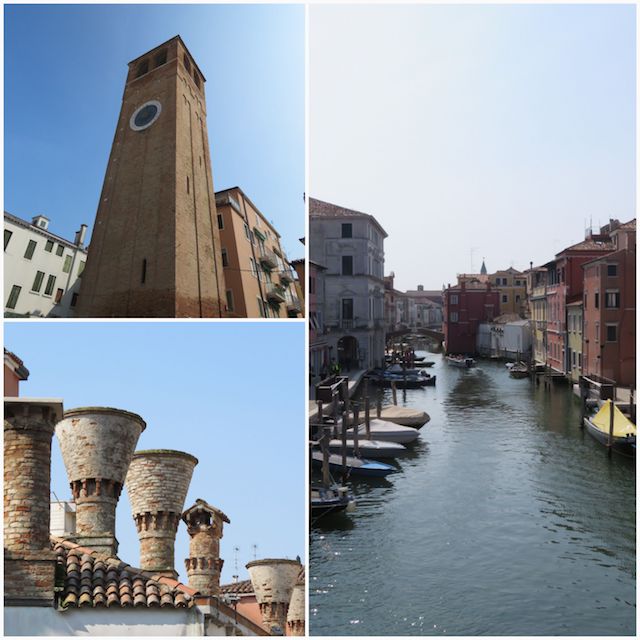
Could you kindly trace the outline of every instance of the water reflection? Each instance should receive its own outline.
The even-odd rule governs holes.
[[[353,485],[358,507],[348,518],[354,525],[312,527],[310,562],[310,630],[314,635],[476,635],[635,634],[635,465],[627,459],[607,456],[603,448],[579,429],[579,403],[566,387],[546,391],[527,380],[512,380],[501,363],[483,363],[475,370],[458,370],[443,363],[440,355],[428,356],[436,361],[437,387],[398,394],[398,403],[426,410],[432,420],[420,430],[420,438],[397,464],[402,470],[382,482],[354,481]],[[392,400],[390,390],[378,391],[386,404]]]

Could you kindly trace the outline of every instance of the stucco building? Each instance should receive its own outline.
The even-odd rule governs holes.
[[[309,375],[311,384],[318,382],[329,372],[330,360],[329,344],[325,322],[325,279],[324,274],[326,270],[324,266],[309,260],[308,265],[308,294],[309,322],[308,326],[309,336]]]
[[[19,394],[19,388],[20,382],[27,380],[30,373],[20,358],[5,348],[4,351],[4,397],[17,397]]]
[[[331,358],[340,362],[345,369],[357,369],[381,366],[384,361],[385,336],[384,321],[384,240],[387,236],[386,232],[372,215],[311,198],[309,202],[309,259],[327,268],[324,274],[324,323]]]
[[[534,364],[541,366],[546,364],[547,357],[546,336],[547,308],[546,293],[547,267],[537,267],[530,269],[527,273],[527,296],[529,307],[528,315],[531,320],[532,342],[532,359]]]
[[[635,245],[635,219],[626,223],[611,225],[610,234],[613,252],[581,264],[584,278],[583,305],[584,319],[582,357],[584,375],[599,376],[613,380],[619,385],[635,385],[636,357],[636,268]]]
[[[569,353],[567,375],[571,382],[577,383],[583,370],[583,303],[581,298],[567,303],[566,307],[567,317],[567,342]]]
[[[225,283],[226,313],[228,317],[272,318],[303,317],[304,304],[296,289],[297,273],[292,267],[280,243],[280,235],[274,227],[239,187],[216,192],[217,224],[219,230]]]
[[[5,212],[4,217],[4,265],[5,317],[75,317],[79,298],[81,280],[87,259],[87,251],[84,245],[87,226],[83,224],[71,242],[49,231],[49,219],[42,215],[34,216],[30,222]]]

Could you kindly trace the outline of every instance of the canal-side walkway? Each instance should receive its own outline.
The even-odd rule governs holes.
[[[369,369],[360,369],[353,371],[343,372],[339,375],[345,375],[349,377],[348,388],[348,394],[351,399],[357,391],[359,386]],[[315,385],[312,384],[309,395],[308,420],[311,422],[318,418],[317,407],[317,402],[313,399],[315,396]],[[328,404],[327,407],[323,408],[323,414],[328,410]]]

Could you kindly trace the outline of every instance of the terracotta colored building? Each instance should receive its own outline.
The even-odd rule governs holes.
[[[19,397],[19,383],[28,379],[29,372],[24,365],[23,361],[17,356],[5,348],[4,351],[4,397]]]
[[[443,317],[444,317],[445,353],[460,354],[475,354],[477,349],[478,324],[485,322],[489,322],[498,315],[499,307],[499,300],[498,293],[492,288],[490,283],[485,284],[469,285],[463,281],[460,286],[453,287],[449,285],[443,293],[444,304]]]
[[[582,266],[584,277],[583,307],[584,311],[583,346],[583,375],[598,376],[614,380],[618,385],[635,385],[636,317],[635,311],[636,287],[635,220],[616,226],[611,231],[611,239],[615,250],[602,257],[586,262]]]
[[[302,317],[304,308],[295,286],[297,275],[280,245],[280,235],[274,227],[239,187],[216,192],[217,226],[219,231],[225,283],[226,313],[227,317],[270,318]]]

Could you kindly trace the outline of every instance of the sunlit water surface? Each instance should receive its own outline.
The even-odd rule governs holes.
[[[580,403],[565,386],[548,391],[528,381],[511,379],[502,363],[482,362],[477,369],[462,370],[446,365],[438,354],[427,354],[436,361],[437,387],[397,393],[399,404],[425,409],[431,418],[408,456],[397,461],[400,472],[385,480],[352,482],[358,505],[355,513],[336,517],[312,527],[310,565],[310,630],[313,635],[635,635],[635,463],[615,455],[610,459],[603,448],[580,429]],[[385,391],[385,402],[391,402],[390,392]]]

